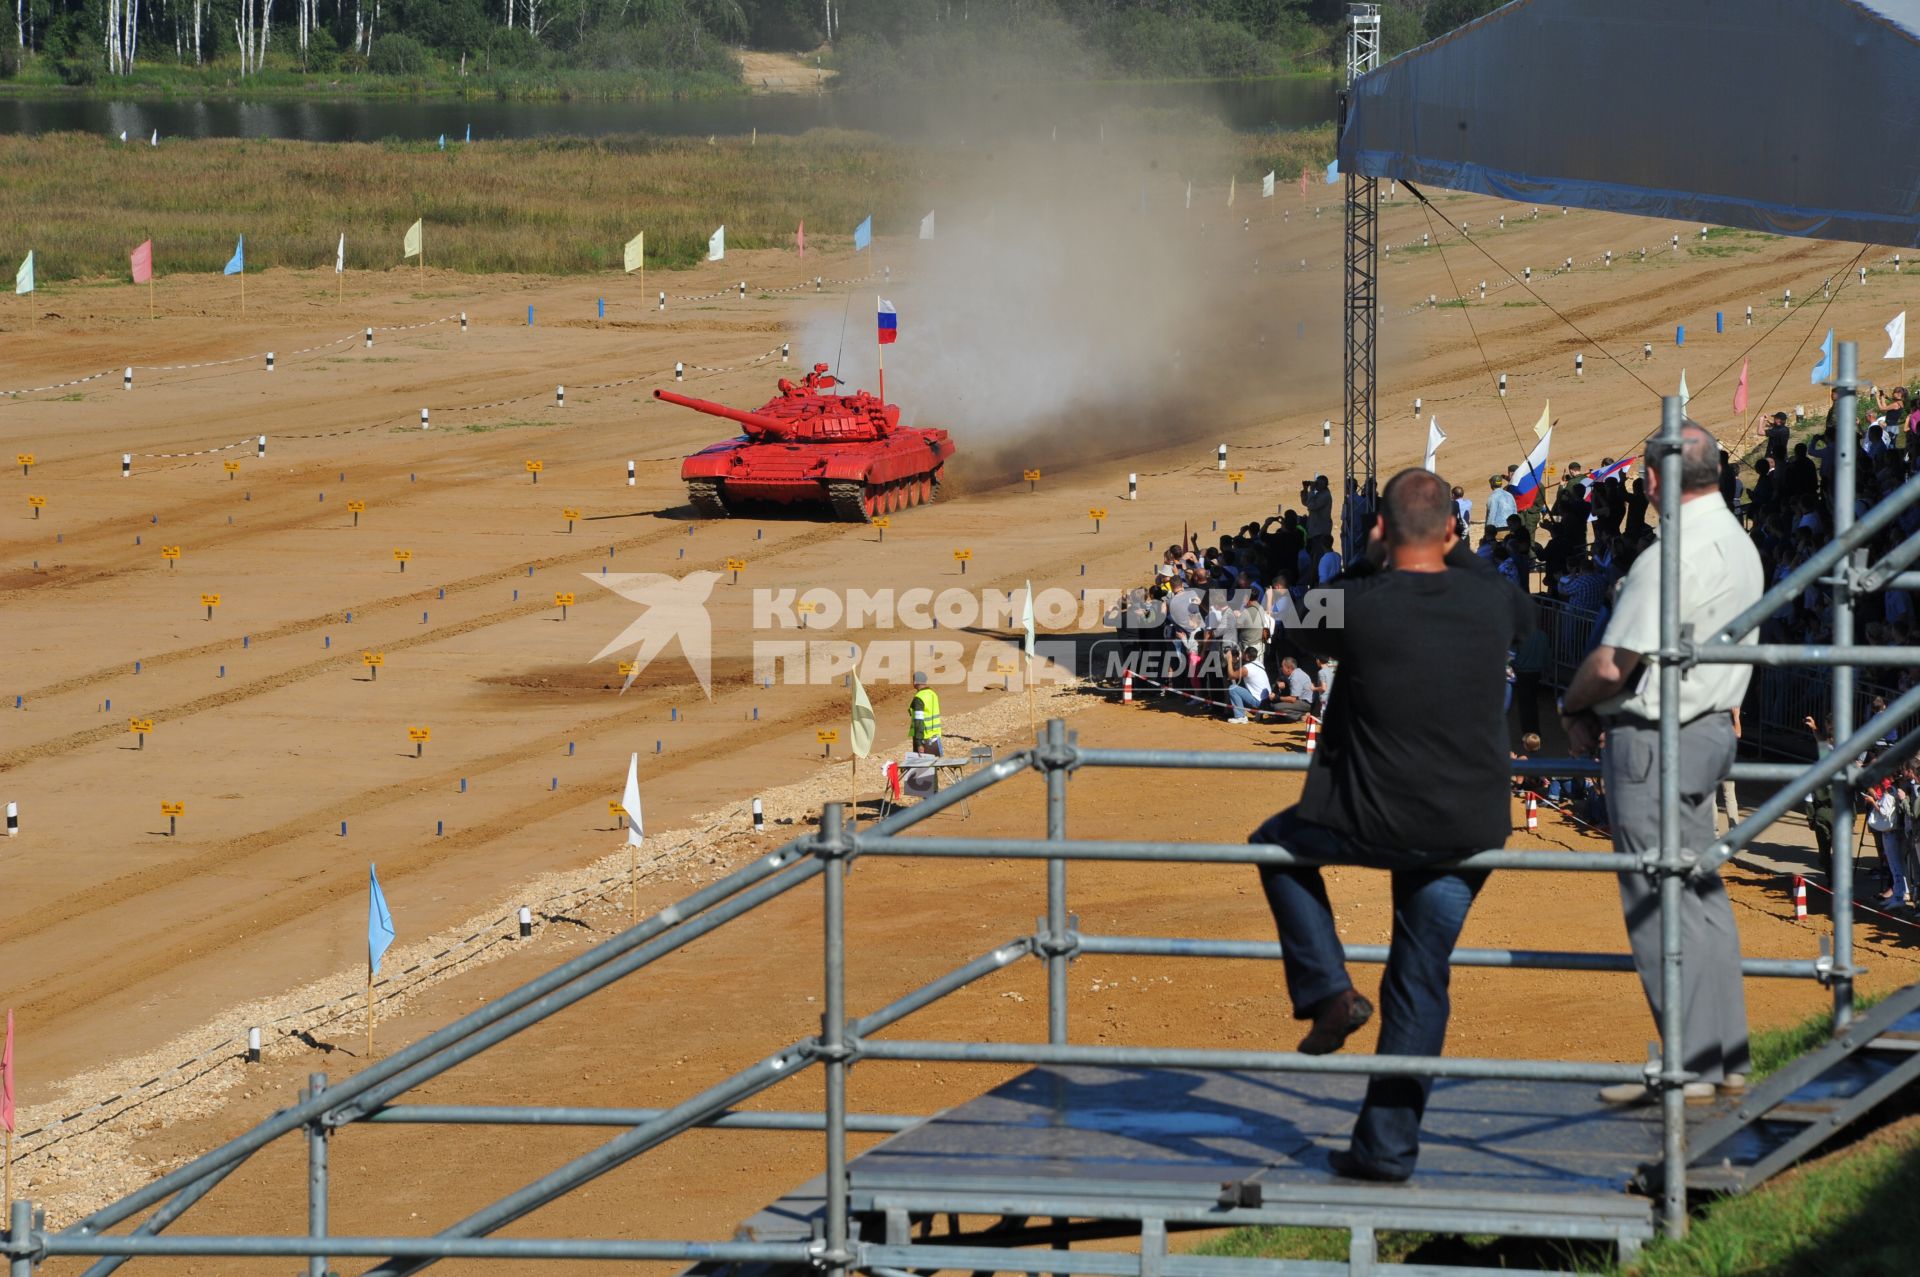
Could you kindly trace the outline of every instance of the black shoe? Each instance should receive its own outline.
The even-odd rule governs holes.
[[[1329,1154],[1329,1166],[1335,1175],[1344,1179],[1383,1183],[1401,1183],[1406,1181],[1411,1175],[1385,1171],[1365,1163],[1349,1150],[1335,1150]]]
[[[1373,1005],[1355,989],[1349,988],[1324,1000],[1314,1014],[1312,1027],[1298,1045],[1297,1051],[1309,1055],[1323,1055],[1338,1051],[1348,1037],[1367,1023],[1373,1012]]]

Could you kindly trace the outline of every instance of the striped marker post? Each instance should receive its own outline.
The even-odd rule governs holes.
[[[128,391],[132,390],[133,380],[133,370],[131,366],[127,366],[124,371],[123,376],[123,390]]]
[[[275,352],[269,351],[266,355],[266,370],[269,374],[275,371]]]
[[[374,329],[370,326],[365,329],[364,336],[364,348],[371,349],[374,343]]]
[[[1319,721],[1316,717],[1308,716],[1306,720],[1308,729],[1306,744],[1306,754],[1311,755],[1317,751],[1319,732]]]
[[[249,1027],[247,1035],[246,1062],[256,1064],[261,1061],[262,1046],[261,1037],[261,1029],[257,1027]]]
[[[1794,917],[1798,920],[1808,917],[1807,892],[1806,883],[1804,877],[1794,876],[1793,883]]]
[[[1529,790],[1526,794],[1525,807],[1526,829],[1530,831],[1538,830],[1538,795]]]
[[[627,486],[635,486],[636,480],[636,462],[630,459],[627,464],[627,475],[626,482]]]
[[[752,800],[752,826],[755,834],[764,833],[765,829],[765,822],[763,800],[757,797]]]
[[[532,934],[532,918],[530,908],[522,905],[518,910],[517,917],[519,938],[524,939],[530,938]]]
[[[1133,704],[1133,672],[1129,668],[1123,671],[1121,704]]]
[[[19,829],[19,820],[18,803],[10,801],[6,805],[6,836],[11,838],[17,836]]]
[[[420,429],[425,430],[430,429],[430,410],[426,407],[420,408]]]
[[[122,463],[122,475],[123,479],[130,478],[131,468],[131,454],[123,454]]]

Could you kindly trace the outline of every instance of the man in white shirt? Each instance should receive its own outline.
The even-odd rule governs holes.
[[[1248,723],[1248,711],[1265,709],[1272,696],[1272,687],[1264,667],[1257,659],[1251,659],[1238,645],[1228,644],[1223,650],[1229,676],[1234,680],[1227,690],[1233,711],[1230,721],[1236,723]]]
[[[1604,726],[1603,772],[1615,851],[1640,857],[1659,852],[1658,722],[1660,698],[1658,671],[1642,657],[1659,648],[1660,553],[1652,547],[1638,557],[1622,583],[1606,631],[1574,675],[1562,703],[1562,721],[1574,751],[1589,752]],[[1682,897],[1683,1067],[1700,1078],[1685,1085],[1688,1100],[1743,1093],[1750,1064],[1738,932],[1721,878],[1715,873],[1687,881]],[[1765,589],[1759,553],[1719,495],[1719,445],[1705,429],[1689,419],[1683,425],[1680,526],[1680,622],[1704,637],[1759,600]],[[1681,844],[1699,851],[1715,842],[1714,799],[1734,760],[1735,738],[1730,714],[1742,701],[1753,670],[1745,664],[1700,664],[1682,673],[1679,692]],[[1659,878],[1636,870],[1618,877],[1634,961],[1657,1024],[1662,1020]],[[1638,1082],[1602,1089],[1601,1098],[1616,1103],[1644,1103],[1658,1094]],[[1659,501],[1658,468],[1648,465],[1648,498]]]

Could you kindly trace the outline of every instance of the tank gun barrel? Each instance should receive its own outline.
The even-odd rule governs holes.
[[[711,401],[682,395],[665,389],[655,389],[654,396],[659,400],[686,407],[705,414],[725,418],[739,423],[750,435],[771,434],[784,434],[788,428],[786,424],[774,418],[749,411],[737,409]]]

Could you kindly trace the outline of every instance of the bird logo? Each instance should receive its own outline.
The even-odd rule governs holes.
[[[627,573],[604,576],[584,574],[588,579],[641,606],[644,611],[594,657],[595,662],[631,648],[634,652],[632,667],[621,690],[623,694],[652,660],[676,640],[707,697],[711,700],[711,621],[705,604],[721,573],[698,570],[680,578],[654,573]]]

